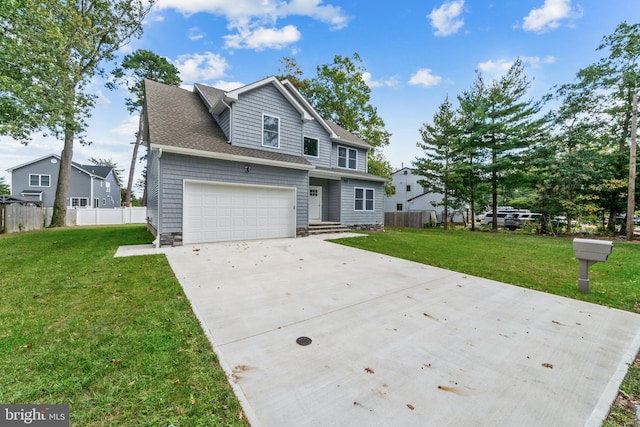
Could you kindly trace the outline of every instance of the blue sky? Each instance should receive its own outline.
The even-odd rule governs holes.
[[[150,50],[167,58],[179,68],[184,88],[191,89],[196,81],[229,90],[278,73],[282,56],[293,56],[307,77],[314,77],[318,65],[331,63],[335,54],[349,56],[358,52],[367,71],[365,78],[372,90],[371,101],[393,136],[384,154],[395,169],[408,165],[421,153],[417,146],[420,125],[429,120],[447,95],[453,98],[469,87],[475,78],[474,70],[481,70],[486,77],[498,77],[519,57],[524,61],[526,73],[533,81],[530,95],[538,99],[556,85],[571,82],[578,70],[598,60],[604,54],[595,50],[605,35],[611,34],[619,23],[625,21],[631,24],[640,22],[640,3],[636,0],[450,0],[399,0],[395,2],[364,0],[159,0],[146,20],[144,36],[119,51],[119,57],[140,48]],[[74,160],[83,163],[90,157],[113,159],[127,173],[138,116],[130,116],[123,105],[127,90],[108,91],[104,79],[95,78],[89,88],[99,96],[86,135],[94,142],[90,147],[75,146]],[[5,169],[51,153],[61,153],[62,141],[36,135],[27,147],[5,137],[0,137],[0,175],[11,181]]]

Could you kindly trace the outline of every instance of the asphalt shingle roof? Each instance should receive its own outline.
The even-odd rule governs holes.
[[[227,137],[209,112],[206,105],[198,93],[148,80],[145,80],[145,99],[146,117],[148,122],[149,142],[151,146],[155,144],[172,147],[189,149],[206,152],[219,153],[269,160],[287,162],[302,165],[311,165],[304,157],[279,153],[267,150],[253,149],[235,146],[228,143]],[[207,91],[206,96],[221,96],[222,91],[199,84],[200,91]]]

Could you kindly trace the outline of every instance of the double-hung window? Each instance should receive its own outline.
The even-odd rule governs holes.
[[[375,190],[370,188],[357,188],[357,186],[354,190],[354,211],[374,211],[374,206]]]
[[[106,186],[105,190],[108,194],[110,191],[110,182],[106,182],[105,185]]]
[[[70,203],[71,207],[77,208],[80,207],[88,207],[89,205],[89,200],[88,198],[80,197],[71,197],[70,199]]]
[[[338,167],[343,168],[353,169],[357,169],[357,150],[352,148],[342,147],[344,146],[338,146]]]
[[[279,118],[263,114],[263,134],[262,145],[268,147],[279,148],[279,133],[280,129],[279,122]]]
[[[32,187],[50,187],[50,175],[34,174],[29,174],[29,186]]]
[[[304,137],[304,155],[316,157],[318,157],[318,139],[306,137]]]

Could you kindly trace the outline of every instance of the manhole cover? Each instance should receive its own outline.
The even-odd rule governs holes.
[[[312,340],[308,337],[300,337],[296,339],[296,343],[302,346],[307,346],[312,343]]]

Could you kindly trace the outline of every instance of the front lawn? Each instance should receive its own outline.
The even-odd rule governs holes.
[[[163,255],[113,259],[119,245],[149,243],[152,239],[143,226],[59,229],[0,236],[0,403],[69,404],[71,426],[213,426],[246,425],[246,420],[211,347],[192,311],[189,303]]]
[[[394,228],[388,227],[384,233],[370,233],[367,237],[336,240],[338,243],[489,279],[621,309],[640,313],[640,243],[615,242],[613,251],[606,263],[597,263],[589,268],[590,294],[579,293],[577,285],[579,264],[573,253],[571,238],[550,237],[509,232],[494,233],[464,230],[418,229]]]

